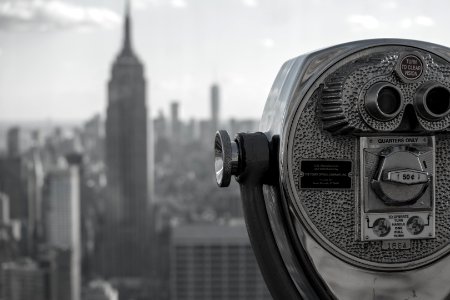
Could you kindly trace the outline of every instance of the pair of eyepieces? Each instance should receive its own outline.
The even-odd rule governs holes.
[[[402,94],[399,88],[392,84],[387,82],[378,82],[371,86],[366,93],[365,102],[366,111],[374,118],[380,121],[387,121],[391,120],[397,116],[403,108],[403,104],[404,102]],[[431,121],[437,121],[447,116],[450,112],[450,90],[447,88],[435,82],[427,82],[420,87],[416,93],[414,100],[414,104],[417,112],[425,119]]]

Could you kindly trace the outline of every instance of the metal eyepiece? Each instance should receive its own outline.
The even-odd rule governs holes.
[[[367,112],[374,118],[380,121],[388,121],[396,117],[400,112],[403,106],[403,99],[400,90],[395,86],[387,82],[378,82],[371,86],[368,90],[365,97],[365,107]]]
[[[231,179],[231,175],[237,175],[238,171],[239,161],[239,149],[237,144],[235,141],[231,141],[228,133],[224,130],[220,130],[216,132],[215,139],[214,147],[215,151],[215,169],[216,181],[219,187],[225,187],[229,186]]]
[[[437,83],[429,82],[422,85],[417,92],[415,98],[415,106],[419,114],[424,118],[430,121],[436,121],[441,119],[448,115],[450,111],[450,93],[449,89]]]

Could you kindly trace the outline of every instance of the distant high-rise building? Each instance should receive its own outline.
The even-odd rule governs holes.
[[[211,121],[209,120],[200,120],[198,126],[198,134],[197,138],[200,142],[204,144],[204,147],[210,147],[208,148],[212,150],[214,149],[212,145],[213,145],[214,135],[212,132],[211,127],[212,129]]]
[[[172,233],[171,284],[172,300],[184,299],[188,300],[207,299],[231,299],[235,300],[252,299],[272,299],[264,282],[250,244],[246,229],[244,224],[228,225],[195,224],[193,225],[185,225],[174,228]]]
[[[45,176],[42,161],[37,147],[33,147],[30,152],[26,160],[26,181],[28,206],[27,219],[27,241],[28,253],[31,255],[35,254],[37,250],[37,246],[38,242],[42,242],[44,231],[43,209],[42,194],[43,193],[44,177]]]
[[[107,200],[104,229],[101,242],[102,275],[107,278],[116,277],[138,278],[149,272],[149,236],[148,231],[150,200],[148,190],[149,186],[148,165],[148,146],[146,87],[146,81],[144,75],[144,67],[133,50],[131,38],[131,23],[130,12],[128,3],[125,16],[123,46],[112,66],[111,78],[108,84],[108,101],[106,125],[106,149]]]
[[[162,111],[159,111],[158,117],[154,119],[154,127],[153,125],[155,136],[156,136],[156,140],[163,138],[167,136],[167,124],[166,119]]]
[[[211,124],[212,138],[214,137],[214,133],[219,129],[220,115],[220,90],[218,85],[214,83],[211,87],[210,95],[211,107]]]
[[[3,263],[1,267],[1,293],[2,299],[13,300],[49,300],[48,287],[48,271],[42,268],[35,262],[29,259],[23,259],[18,261]]]
[[[42,137],[41,133],[38,129],[31,131],[31,142],[33,147],[42,147],[43,145]]]
[[[7,195],[0,192],[0,225],[5,225],[10,223],[10,207],[9,198]]]
[[[45,253],[46,257],[41,258],[41,262],[45,262],[49,271],[49,278],[50,298],[47,300],[58,300],[62,299],[66,300],[81,299],[81,289],[79,279],[79,268],[74,268],[74,259],[75,257],[70,249],[53,248],[47,250]]]
[[[47,176],[44,196],[47,209],[46,214],[46,232],[48,245],[54,249],[55,254],[52,260],[54,266],[53,269],[58,274],[51,280],[58,280],[58,284],[53,284],[53,288],[57,290],[52,293],[55,299],[79,300],[81,292],[81,256],[80,217],[80,195],[79,173],[78,166],[74,164],[69,164],[71,165],[50,171]]]
[[[94,281],[89,283],[88,287],[86,287],[83,291],[83,295],[82,300],[117,300],[119,299],[117,290],[114,289],[111,285],[111,284],[105,281],[100,280],[96,280]]]
[[[154,119],[154,123],[153,127],[154,133],[154,158],[155,162],[170,161],[170,151],[167,150],[170,149],[170,139],[168,129],[168,125],[165,117],[162,111],[160,111],[158,117]]]
[[[17,242],[20,238],[20,233],[14,231],[21,228],[14,228],[14,225],[17,225],[17,220],[11,220],[9,214],[9,199],[7,195],[0,192],[0,264],[4,262],[10,261],[18,255],[17,250]],[[1,281],[0,284],[0,299],[2,299],[1,294]]]
[[[83,130],[81,135],[82,143],[84,150],[83,152],[89,160],[90,163],[97,163],[103,160],[104,155],[104,151],[103,147],[104,143],[104,123],[99,114],[97,114],[90,119],[84,123]]]
[[[25,167],[23,159],[20,157],[0,157],[0,190],[8,196],[10,200],[10,215],[12,219],[17,219],[21,221],[25,221],[27,217],[27,195]]]
[[[7,144],[8,156],[11,157],[18,157],[22,151],[21,147],[20,128],[18,127],[13,127],[8,130],[7,135]]]
[[[180,138],[180,134],[181,126],[179,118],[179,103],[175,101],[171,103],[171,139],[173,143],[178,143]]]
[[[46,219],[47,230],[46,230],[48,242],[51,246],[63,249],[71,249],[79,246],[80,239],[79,228],[79,184],[78,171],[76,167],[61,167],[61,168],[50,171],[46,178],[45,199],[47,209],[46,213],[47,221]]]

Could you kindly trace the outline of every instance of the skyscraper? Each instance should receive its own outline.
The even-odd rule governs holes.
[[[219,124],[220,100],[220,92],[219,87],[217,84],[213,84],[211,87],[210,101],[211,101],[211,125],[212,135],[210,136],[214,136],[215,132],[220,129],[219,128]]]
[[[9,206],[10,204],[10,200],[8,196],[7,195],[0,192],[0,224],[9,224],[10,222],[10,210]]]
[[[28,206],[27,217],[27,241],[28,253],[32,255],[36,254],[37,246],[40,241],[41,243],[44,233],[44,228],[43,211],[42,194],[45,174],[44,173],[44,169],[38,149],[35,145],[30,151],[26,160],[26,181]]]
[[[16,219],[25,222],[27,215],[27,190],[25,182],[26,176],[26,171],[24,159],[20,156],[23,151],[21,143],[21,130],[17,127],[13,127],[8,130],[7,137],[7,141],[8,156],[0,156],[0,191],[6,194],[10,200],[10,215],[12,219]]]
[[[79,300],[81,293],[81,267],[80,206],[80,196],[79,173],[78,166],[74,165],[66,166],[50,171],[46,179],[45,196],[45,201],[48,211],[46,212],[47,238],[48,245],[52,247],[53,277],[52,275],[53,286],[52,299],[58,299]]]
[[[122,48],[112,66],[111,78],[108,84],[108,101],[106,125],[106,150],[107,198],[105,216],[105,230],[103,231],[101,256],[104,261],[102,274],[107,277],[132,278],[140,278],[149,271],[146,262],[149,256],[147,227],[149,220],[148,174],[147,139],[147,122],[146,81],[144,77],[144,67],[132,48],[131,31],[131,22],[129,5],[127,2],[124,25],[124,35]]]
[[[171,103],[171,135],[172,143],[179,143],[181,126],[179,118],[179,104],[176,100]]]

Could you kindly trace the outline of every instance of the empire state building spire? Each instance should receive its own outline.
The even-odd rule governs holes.
[[[125,9],[124,30],[124,32],[122,54],[126,55],[130,55],[133,54],[132,46],[131,41],[131,26],[130,5],[130,0],[126,0]]]
[[[140,61],[132,48],[131,37],[131,28],[130,5],[127,0],[125,12],[123,43],[118,55],[113,62],[110,79],[108,83],[108,102],[106,123],[105,148],[105,162],[107,182],[106,197],[108,202],[105,215],[105,224],[102,244],[100,249],[102,260],[102,273],[103,277],[128,278],[142,278],[148,275],[149,269],[149,238],[150,202],[148,191],[149,184],[148,163],[147,141],[148,137],[147,130],[148,123],[146,97],[146,80],[144,74],[144,66]]]

